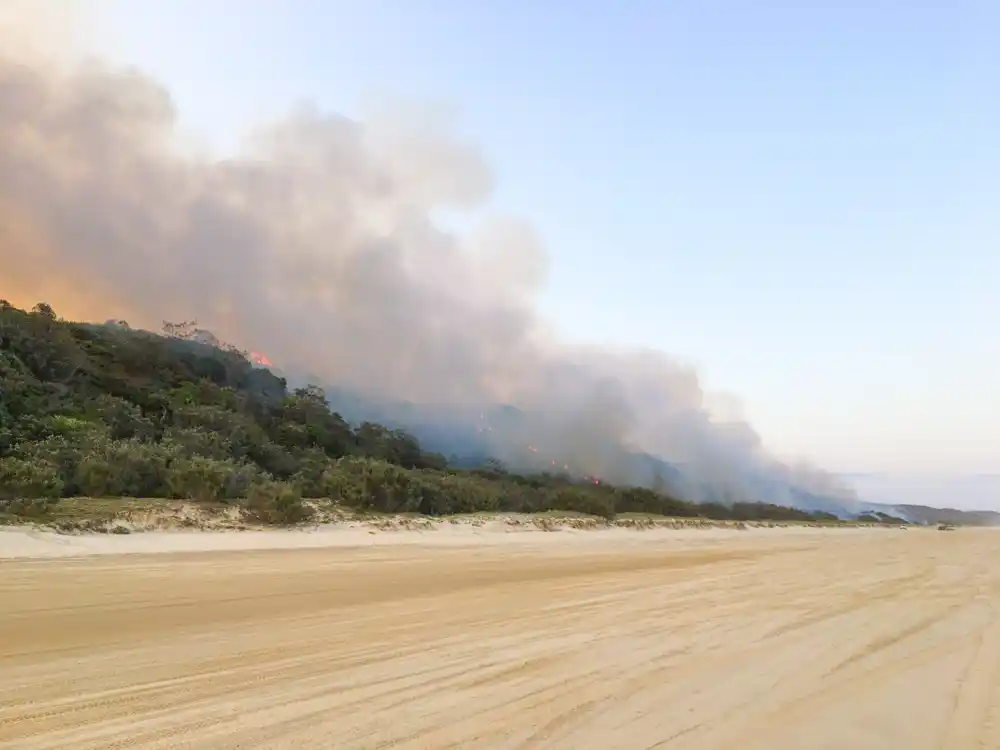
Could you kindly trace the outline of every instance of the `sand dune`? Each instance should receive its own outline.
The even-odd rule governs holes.
[[[776,530],[737,532],[495,534],[416,543],[314,544],[313,548],[167,552],[161,537],[105,539],[85,557],[4,560],[0,569],[0,747],[20,750],[222,748],[676,748],[681,750],[814,748],[907,750],[1000,748],[1000,533],[992,531]],[[56,542],[42,536],[19,553],[41,555]],[[14,549],[15,534],[0,535],[0,548]],[[244,546],[288,546],[280,537]],[[124,550],[131,543],[133,555],[97,554]]]

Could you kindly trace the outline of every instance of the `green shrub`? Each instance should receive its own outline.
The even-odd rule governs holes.
[[[312,517],[312,509],[303,502],[300,492],[294,485],[284,482],[266,481],[255,484],[250,488],[246,501],[246,507],[263,522],[284,525],[290,525],[303,522]]]
[[[20,500],[53,499],[61,497],[63,483],[56,468],[49,464],[31,462],[15,457],[9,456],[0,459],[0,499],[10,501]]]
[[[191,456],[177,459],[172,462],[167,473],[166,482],[171,496],[199,502],[208,502],[222,499],[227,481],[237,468],[232,461],[221,461],[201,456]]]
[[[251,489],[256,484],[269,481],[273,478],[257,466],[249,463],[239,463],[233,466],[225,482],[222,494],[224,499],[229,500],[243,499],[247,497]]]
[[[167,488],[171,463],[180,452],[170,442],[148,443],[133,439],[94,442],[79,458],[74,471],[74,484],[81,494],[98,497],[118,496],[141,497],[162,496]]]
[[[54,507],[58,503],[58,499],[48,498],[36,498],[34,499],[23,499],[4,501],[0,500],[0,508],[11,514],[28,518],[43,518],[49,515]]]
[[[221,433],[198,427],[170,427],[165,430],[163,438],[177,446],[180,453],[188,457],[201,456],[218,460],[228,460],[231,456],[231,446],[229,442]]]

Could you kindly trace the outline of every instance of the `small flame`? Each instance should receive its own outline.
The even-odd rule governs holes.
[[[250,352],[250,360],[256,364],[265,367],[272,368],[273,364],[269,358],[264,354],[256,352]]]

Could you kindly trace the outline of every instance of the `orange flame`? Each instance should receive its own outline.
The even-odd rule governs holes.
[[[273,364],[269,358],[264,354],[256,352],[250,352],[250,360],[255,363],[268,368],[273,367]]]

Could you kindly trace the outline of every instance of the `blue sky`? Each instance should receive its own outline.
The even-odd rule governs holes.
[[[130,1],[106,4],[105,27],[116,54],[160,76],[172,90],[186,127],[224,148],[245,130],[303,101],[350,114],[394,96],[452,105],[460,116],[460,131],[481,148],[499,176],[493,207],[531,219],[545,239],[551,261],[550,280],[540,304],[569,339],[658,347],[699,365],[711,387],[735,392],[768,445],[782,455],[807,457],[832,470],[920,475],[1000,472],[1000,49],[1000,6],[994,0],[826,2],[708,0],[603,2],[558,0],[516,3],[491,0]]]

